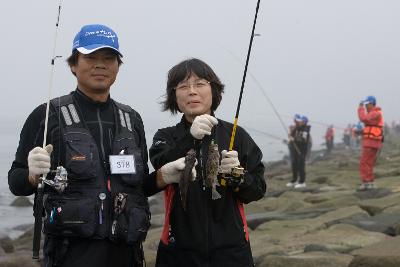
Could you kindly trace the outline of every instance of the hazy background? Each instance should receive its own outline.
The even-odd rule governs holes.
[[[320,144],[327,125],[315,123],[333,124],[340,127],[357,122],[356,110],[360,100],[371,94],[376,96],[388,122],[400,117],[398,108],[400,80],[399,72],[400,62],[400,0],[262,0],[256,30],[261,36],[255,38],[249,65],[249,70],[263,87],[264,94],[251,77],[247,77],[239,121],[239,125],[285,138],[285,131],[263,95],[268,94],[288,126],[294,113],[306,114],[312,122],[312,133],[316,146]],[[149,1],[111,1],[71,0],[63,1],[57,43],[57,55],[64,57],[56,62],[53,96],[65,94],[75,89],[76,83],[65,62],[71,51],[72,40],[83,24],[99,23],[108,25],[118,33],[124,63],[111,92],[113,98],[130,105],[142,115],[149,144],[157,129],[175,124],[180,118],[160,111],[160,102],[165,89],[167,71],[178,62],[189,57],[197,57],[208,63],[226,85],[226,92],[217,113],[217,117],[233,122],[244,67],[235,57],[244,62],[246,57],[257,0]],[[0,165],[1,178],[5,178],[18,144],[19,133],[28,114],[38,105],[46,101],[57,10],[59,1],[53,0],[27,1],[2,1],[1,32],[1,88],[0,119],[2,124]],[[280,158],[287,149],[280,141],[269,138],[253,130],[249,131],[263,151],[265,161]],[[342,133],[339,129],[337,140],[341,138]]]

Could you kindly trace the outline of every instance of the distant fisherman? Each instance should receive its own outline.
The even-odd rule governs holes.
[[[308,123],[308,117],[297,114],[294,117],[294,122],[295,124],[290,127],[289,138],[289,148],[291,160],[292,174],[292,180],[286,184],[287,187],[302,188],[307,187],[305,182],[306,178],[305,164],[307,153],[309,153],[310,143],[311,145],[310,134],[310,130],[311,126]]]
[[[361,184],[358,190],[366,190],[375,188],[373,169],[376,162],[377,156],[382,144],[384,138],[383,133],[384,120],[382,111],[380,107],[376,106],[376,98],[373,96],[368,96],[365,100],[361,101],[359,105],[358,112],[359,119],[365,124],[362,135],[362,151],[360,159],[360,170]]]

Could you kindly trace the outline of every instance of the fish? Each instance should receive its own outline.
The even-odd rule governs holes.
[[[215,200],[221,198],[221,196],[216,189],[216,186],[219,185],[217,177],[219,168],[219,161],[220,157],[218,148],[218,144],[214,144],[213,140],[209,146],[207,159],[206,164],[206,174],[205,185],[212,188],[212,199]]]
[[[184,211],[186,211],[186,205],[187,193],[189,185],[189,183],[195,181],[195,177],[193,175],[192,170],[195,164],[196,160],[196,153],[194,149],[190,149],[187,153],[185,157],[185,167],[181,175],[181,178],[179,182],[179,186],[181,199],[182,206]]]

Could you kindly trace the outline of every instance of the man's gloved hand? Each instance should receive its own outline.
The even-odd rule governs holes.
[[[214,126],[218,124],[218,120],[214,117],[210,115],[206,114],[202,114],[204,115],[197,116],[194,120],[190,129],[190,132],[193,137],[200,140],[204,138],[205,135],[211,135],[211,130]]]
[[[363,106],[365,102],[363,99],[359,104],[359,106]]]
[[[50,155],[53,150],[53,146],[49,143],[44,149],[40,147],[36,147],[31,150],[28,155],[29,180],[32,185],[37,185],[39,176],[45,174],[47,174],[50,170],[51,165],[50,160]]]
[[[168,163],[162,166],[160,170],[162,175],[163,180],[166,184],[177,183],[180,181],[182,172],[184,170],[185,166],[185,156],[174,161]],[[195,168],[197,164],[197,159],[196,162],[192,170],[192,174],[195,179],[197,173]]]
[[[230,174],[233,168],[239,166],[240,166],[240,161],[239,163],[238,155],[237,151],[231,150],[233,151],[228,151],[225,150],[221,151],[221,153],[222,158],[220,168],[222,173],[229,174]]]

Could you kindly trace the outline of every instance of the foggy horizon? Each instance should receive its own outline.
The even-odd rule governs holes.
[[[343,1],[294,0],[282,1],[261,1],[256,28],[257,36],[254,40],[239,118],[239,125],[285,138],[285,131],[264,95],[270,98],[287,126],[291,125],[293,113],[307,114],[312,126],[311,132],[316,148],[322,141],[328,124],[333,124],[338,128],[336,141],[340,141],[342,133],[340,128],[358,121],[357,114],[358,103],[368,95],[376,96],[378,104],[383,109],[385,120],[389,123],[400,118],[395,105],[399,97],[400,38],[398,33],[400,2],[394,0],[382,1],[365,0]],[[172,116],[167,112],[161,112],[161,102],[165,91],[167,71],[174,65],[187,58],[197,57],[209,64],[226,86],[221,104],[216,113],[218,118],[232,122],[235,114],[246,56],[257,1],[158,1],[145,2],[118,1],[112,4],[107,1],[74,1],[63,1],[57,41],[56,54],[63,57],[56,61],[52,96],[56,97],[68,93],[76,88],[76,81],[65,61],[71,52],[72,40],[81,27],[86,24],[99,23],[109,26],[118,34],[124,63],[121,67],[116,83],[111,87],[111,97],[130,106],[139,112],[144,122],[147,142],[150,143],[157,129],[173,125],[180,120],[181,115]],[[4,60],[1,66],[3,75],[1,109],[1,117],[6,133],[15,134],[15,140],[6,145],[12,159],[18,145],[19,134],[26,118],[35,107],[47,101],[50,64],[58,5],[58,1],[45,0],[37,2],[9,1],[3,4],[4,15],[0,18],[5,38],[1,45]],[[256,132],[248,130],[264,153],[264,160],[268,160],[280,150],[286,153],[287,147],[278,141]],[[253,75],[263,88],[258,86],[249,74]]]

